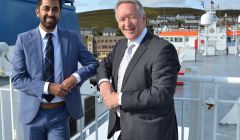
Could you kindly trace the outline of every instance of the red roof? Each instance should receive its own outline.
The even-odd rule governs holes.
[[[235,34],[234,31],[227,31],[227,36],[233,36]],[[238,37],[240,34],[240,30],[238,30],[237,33]]]
[[[158,35],[163,36],[198,36],[198,31],[184,30],[175,30],[173,31],[164,31],[160,32],[160,34]]]

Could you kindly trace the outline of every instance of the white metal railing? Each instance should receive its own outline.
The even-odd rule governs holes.
[[[239,113],[240,115],[240,109],[239,111],[240,104],[239,100],[222,100],[218,99],[218,88],[219,90],[218,84],[235,84],[240,85],[240,77],[223,77],[205,76],[196,76],[184,75],[186,76],[179,75],[178,78],[178,80],[189,82],[209,83],[213,83],[214,85],[214,97],[211,101],[215,107],[214,106],[213,124],[213,136],[212,140],[217,140],[217,120],[218,104],[221,103],[226,103],[235,104],[235,102],[238,106],[238,110],[236,135],[236,140],[240,140],[240,118]],[[203,131],[203,127],[202,125],[201,132],[201,140],[204,140]],[[189,100],[193,101],[193,99],[175,98],[175,100]],[[200,101],[205,102],[202,97],[204,96],[200,95],[201,98],[199,99],[195,99],[195,101]],[[202,124],[204,124],[203,121],[204,115],[204,111],[202,111],[202,115],[201,120]],[[204,110],[202,105],[201,110]],[[202,94],[201,92],[200,94]]]
[[[240,77],[225,77],[203,76],[190,76],[186,75],[182,76],[179,75],[178,80],[191,83],[210,83],[214,84],[214,96],[212,100],[210,101],[212,101],[214,105],[213,116],[213,135],[212,140],[216,140],[217,138],[217,122],[218,104],[221,103],[235,104],[236,102],[240,107],[240,103],[235,100],[222,100],[218,99],[219,85],[220,84],[240,85]],[[205,140],[206,137],[203,130],[204,128],[204,111],[205,107],[204,104],[208,101],[203,98],[204,96],[202,92],[202,91],[204,87],[201,85],[199,85],[200,94],[198,98],[184,97],[176,97],[174,98],[175,102],[180,101],[181,102],[182,110],[181,109],[182,114],[180,122],[182,124],[181,135],[181,140],[184,140],[184,107],[184,102],[198,102],[199,104],[199,109],[201,112],[201,114],[199,118],[198,123],[199,126],[197,126],[200,130],[197,134],[196,140]],[[12,137],[11,135],[12,140],[18,140],[18,136],[16,134],[16,124],[14,124],[14,120],[13,116],[14,112],[13,103],[13,92],[17,91],[18,90],[13,90],[12,86],[10,83],[10,88],[0,88],[0,112],[1,116],[0,117],[1,130],[2,136],[1,134],[0,139],[5,140],[6,140],[5,124],[4,119],[2,92],[3,91],[9,91],[10,95],[10,99],[11,117],[11,130]],[[94,122],[88,126],[84,128],[82,128],[80,132],[72,137],[71,140],[74,140],[80,137],[81,140],[85,139],[84,138],[82,134],[88,130],[91,127],[95,126],[96,135],[95,139],[98,140],[98,123],[104,116],[108,115],[108,112],[103,112],[103,113],[96,117]],[[236,129],[236,136],[234,140],[240,140],[240,117],[238,116],[237,124]],[[84,95],[83,93],[83,96],[99,96],[99,94],[90,94]],[[240,112],[238,109],[238,114],[239,116]],[[181,116],[176,116],[179,117]]]
[[[197,76],[183,75],[185,76],[180,75],[179,74],[178,79],[182,81],[193,82],[206,82],[220,84],[218,83],[233,84],[240,84],[240,77],[222,77],[206,76]]]
[[[95,127],[95,134],[96,132],[95,137],[95,139],[98,140],[98,129],[99,127],[98,122],[105,117],[108,116],[108,111],[105,111],[98,116],[96,116],[95,120],[91,124],[80,130],[80,132],[79,132],[73,136],[72,135],[71,140],[76,140],[80,138],[82,140],[84,140],[84,136],[83,134],[92,127]]]

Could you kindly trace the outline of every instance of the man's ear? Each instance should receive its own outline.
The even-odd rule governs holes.
[[[40,16],[39,13],[40,13],[39,8],[36,8],[35,13],[36,11],[36,15],[39,19]]]
[[[143,20],[146,26],[147,20],[146,19],[146,15],[144,15],[143,18]]]

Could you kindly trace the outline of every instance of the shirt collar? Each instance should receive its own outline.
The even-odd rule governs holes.
[[[147,28],[145,27],[144,29],[138,38],[137,38],[133,41],[128,40],[128,46],[130,46],[130,44],[135,44],[135,46],[139,46],[141,42],[145,36],[147,32]]]
[[[38,27],[40,32],[41,38],[41,39],[45,39],[45,37],[47,33],[48,32],[44,31],[40,26]],[[51,32],[53,35],[53,37],[57,37],[57,26],[56,26],[53,32]]]

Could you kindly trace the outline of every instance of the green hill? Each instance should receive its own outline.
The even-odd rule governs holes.
[[[94,28],[95,30],[100,31],[104,28],[107,27],[117,28],[117,24],[115,20],[114,10],[112,9],[108,9],[106,10],[100,10],[92,11],[88,12],[78,13],[78,17],[80,22],[81,28],[86,28],[86,27],[90,28]],[[145,8],[145,11],[148,19],[157,19],[155,18],[159,15],[169,15],[188,14],[190,13],[200,17],[204,12],[203,10],[188,8],[147,8],[149,7]],[[225,12],[228,16],[232,16],[237,17],[239,14],[240,16],[240,10],[220,10],[222,11],[217,11],[217,15],[221,17],[225,15]]]
[[[92,28],[93,28],[97,30],[97,31],[101,31],[102,29],[106,27],[110,27],[117,28],[117,24],[115,20],[114,10],[112,9],[108,9],[110,10],[101,10],[86,12],[82,13],[78,13],[78,17],[80,22],[80,27],[83,28],[87,28],[85,27]]]

